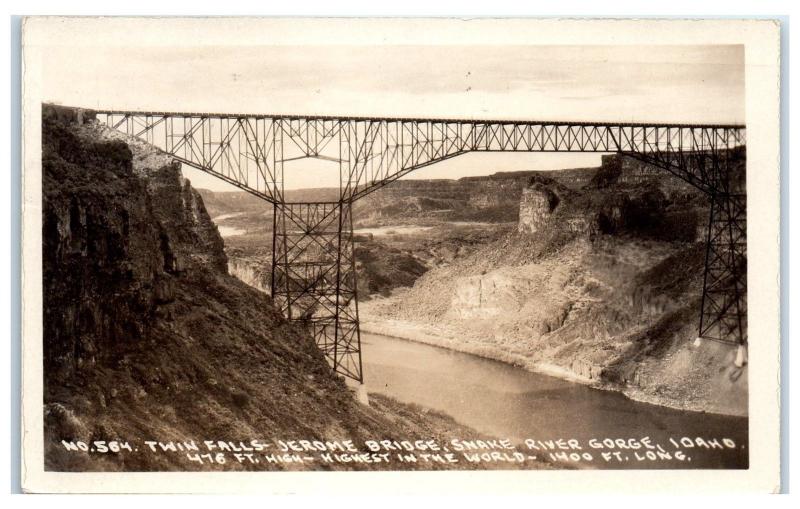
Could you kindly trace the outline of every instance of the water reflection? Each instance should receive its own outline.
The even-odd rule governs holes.
[[[682,437],[732,439],[739,444],[735,450],[714,451],[696,450],[690,462],[614,464],[602,463],[605,467],[666,468],[681,466],[695,468],[747,468],[747,418],[732,417],[676,410],[633,401],[616,392],[599,390],[584,385],[530,372],[499,362],[414,342],[370,334],[362,334],[365,381],[369,391],[389,395],[401,401],[414,403],[445,412],[460,422],[486,434],[519,442],[530,440],[578,439],[585,443],[593,438],[649,438],[666,444],[670,437],[678,440]]]

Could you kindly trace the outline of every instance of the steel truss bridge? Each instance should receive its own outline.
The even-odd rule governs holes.
[[[747,343],[746,304],[746,205],[743,170],[737,178],[734,166],[742,167],[745,149],[745,127],[741,125],[701,125],[559,122],[445,119],[251,115],[101,110],[82,110],[108,126],[152,144],[186,165],[205,171],[274,205],[271,296],[288,319],[305,323],[336,372],[363,382],[353,236],[352,202],[416,170],[469,152],[587,152],[624,154],[673,174],[708,195],[710,203],[702,300],[699,312],[698,337],[743,346]],[[284,199],[284,177],[295,170],[285,165],[308,157],[330,161],[339,171],[339,196],[337,201],[313,203],[287,203]]]

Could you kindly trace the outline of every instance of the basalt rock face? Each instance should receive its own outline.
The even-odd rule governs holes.
[[[211,220],[204,206],[202,196],[192,188],[188,180],[182,178],[179,163],[175,162],[154,171],[148,180],[148,192],[151,198],[155,218],[165,233],[163,240],[169,249],[178,258],[172,261],[174,271],[188,264],[196,264],[209,267],[221,272],[226,272],[228,261],[224,251],[224,244],[215,224]]]
[[[271,268],[268,263],[268,260],[253,260],[237,257],[232,257],[229,262],[228,267],[229,273],[249,285],[263,292],[267,293],[271,293]]]
[[[659,176],[642,180],[630,176],[627,171],[623,171],[622,158],[617,156],[605,160],[589,184],[578,190],[569,189],[553,179],[537,176],[532,178],[520,197],[518,231],[523,234],[540,235],[557,232],[562,235],[586,234],[593,238],[599,234],[614,235],[630,235],[638,237],[670,241],[691,241],[704,239],[704,222],[708,209],[708,201],[698,190],[674,183],[679,179],[663,173]],[[654,170],[648,169],[645,173],[649,176]]]
[[[619,154],[602,156],[602,164],[599,170],[586,186],[600,188],[613,184],[631,185],[656,184],[668,195],[677,194],[695,193],[696,189],[689,183],[679,178],[664,178],[666,171],[633,157]],[[730,184],[732,192],[745,193],[745,186],[744,147],[729,150],[727,155],[731,163]]]
[[[532,177],[527,187],[522,190],[519,207],[518,231],[522,233],[535,233],[539,231],[548,223],[550,218],[567,193],[565,189],[559,186],[552,180],[540,177]]]
[[[177,257],[170,250],[166,231],[151,226],[152,204],[145,182],[133,175],[130,149],[122,142],[100,143],[84,142],[59,121],[45,119],[43,157],[43,240],[45,371],[74,373],[85,364],[92,364],[107,350],[102,343],[123,345],[147,334],[147,322],[141,319],[155,312],[156,299],[169,299],[171,262]]]
[[[506,172],[480,177],[467,177],[456,180],[399,180],[356,202],[354,215],[360,224],[387,224],[415,220],[502,222],[512,222],[517,220],[520,211],[519,202],[532,178],[548,176],[565,188],[579,188],[587,184],[596,170],[592,167],[544,172],[538,171]]]
[[[225,273],[227,265],[220,237],[204,209],[201,198],[181,176],[179,164],[173,162],[151,171],[145,180],[134,170],[133,155],[128,145],[121,141],[100,141],[83,138],[81,130],[72,128],[62,119],[52,116],[44,118],[43,177],[43,250],[45,337],[45,369],[72,374],[102,358],[148,336],[151,320],[160,305],[174,299],[174,280],[181,273],[199,266]]]

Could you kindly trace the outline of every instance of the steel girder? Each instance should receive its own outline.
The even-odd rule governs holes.
[[[181,162],[209,173],[275,205],[273,264],[273,296],[290,319],[308,323],[315,338],[338,372],[362,380],[350,210],[352,202],[420,168],[470,152],[577,152],[622,153],[672,173],[710,196],[711,208],[699,336],[739,345],[746,343],[746,244],[744,172],[735,178],[730,157],[738,151],[744,152],[746,131],[743,125],[716,125],[559,122],[494,120],[342,117],[84,110],[84,118],[94,117],[116,129],[155,145]],[[285,164],[304,158],[326,159],[338,165],[340,189],[339,202],[326,204],[284,204]]]
[[[342,200],[353,201],[417,169],[470,152],[576,152],[623,153],[647,157],[658,165],[667,167],[709,194],[715,183],[700,171],[692,155],[705,154],[736,148],[745,145],[744,126],[730,125],[628,124],[411,119],[347,117],[309,117],[86,110],[108,125],[153,144],[188,165],[207,172],[273,203],[283,201],[286,163],[305,158],[318,158],[338,163]]]

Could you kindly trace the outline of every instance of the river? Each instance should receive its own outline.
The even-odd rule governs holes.
[[[245,229],[219,224],[228,219],[235,218],[243,215],[243,212],[238,212],[236,213],[228,213],[213,217],[210,219],[216,224],[221,237],[225,238],[238,235],[242,235],[248,232]]]
[[[607,468],[747,468],[748,419],[744,418],[677,410],[634,401],[617,392],[600,390],[585,385],[531,372],[508,364],[425,344],[362,332],[362,346],[365,380],[368,391],[387,395],[405,403],[413,403],[448,414],[461,423],[493,437],[509,438],[520,444],[527,439],[542,440],[577,439],[586,445],[590,439],[640,439],[647,437],[673,451],[669,438],[679,442],[681,438],[732,439],[737,447],[712,450],[701,447],[681,448],[690,459],[665,461],[637,461],[632,458],[634,451],[630,451],[629,460],[607,462],[600,458],[599,450],[591,450],[595,459],[587,466]]]

